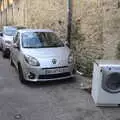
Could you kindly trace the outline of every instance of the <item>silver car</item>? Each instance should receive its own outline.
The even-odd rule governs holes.
[[[15,27],[11,26],[4,26],[3,29],[3,35],[2,40],[3,38],[2,42],[1,46],[2,45],[3,58],[4,57],[6,57],[10,55],[10,48],[13,41],[13,37],[15,34],[17,29]]]
[[[1,46],[2,44],[3,57],[9,57],[10,53],[10,49],[12,44],[14,35],[16,34],[17,30],[21,29],[25,29],[25,27],[21,26],[4,26],[3,29],[3,33],[2,42]]]
[[[10,59],[11,65],[14,65],[17,69],[19,73],[19,77],[20,81],[24,83],[27,81],[34,81],[32,82],[41,81],[56,80],[70,78],[70,77],[74,77],[74,72],[75,72],[74,68],[73,55],[70,49],[65,45],[64,45],[62,41],[60,41],[54,32],[50,30],[40,29],[25,29],[21,30],[18,30],[18,31],[14,39],[13,47],[11,49]]]

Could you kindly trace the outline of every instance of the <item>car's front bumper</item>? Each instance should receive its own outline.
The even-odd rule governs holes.
[[[25,65],[22,67],[24,75],[25,80],[30,81],[36,82],[39,81],[43,81],[58,80],[65,79],[69,78],[74,77],[74,69],[73,65],[66,66],[53,68],[46,68],[34,67],[27,64],[23,64]],[[64,71],[65,72],[50,73],[51,74],[45,72],[49,69],[63,69]]]
[[[73,78],[74,76],[74,74],[72,74],[68,76],[64,76],[55,78],[54,77],[52,78],[46,79],[48,78],[44,79],[38,79],[40,78],[32,79],[27,79],[25,80],[33,82],[44,81],[49,81],[60,80],[64,79]],[[47,76],[47,75],[46,74],[46,76]]]

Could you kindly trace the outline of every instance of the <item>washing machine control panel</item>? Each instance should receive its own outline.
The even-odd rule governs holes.
[[[110,72],[116,72],[120,73],[120,67],[115,67],[111,66],[113,67],[107,66],[105,67],[101,67],[102,72],[103,71]]]

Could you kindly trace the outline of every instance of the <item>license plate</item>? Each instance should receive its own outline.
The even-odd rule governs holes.
[[[54,74],[66,72],[66,69],[64,68],[57,68],[53,69],[48,69],[46,70],[46,74]]]

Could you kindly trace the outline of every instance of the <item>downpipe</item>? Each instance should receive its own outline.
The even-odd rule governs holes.
[[[72,9],[73,5],[72,2],[74,1],[70,0],[67,0],[67,39],[70,49],[71,47],[71,40],[72,26],[72,16],[73,12]],[[85,74],[77,70],[77,67],[76,69],[76,73],[82,76],[83,75]]]
[[[67,40],[69,44],[69,47],[71,47],[71,33],[72,19],[72,0],[67,0]]]

